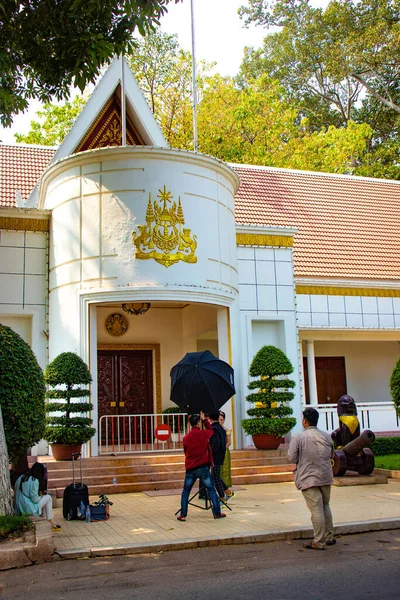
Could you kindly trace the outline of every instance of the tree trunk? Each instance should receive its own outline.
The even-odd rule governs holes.
[[[2,419],[1,406],[0,408],[0,515],[11,515],[14,513],[11,493],[11,486],[9,468],[8,454]]]

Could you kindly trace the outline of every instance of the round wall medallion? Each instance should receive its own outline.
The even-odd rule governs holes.
[[[127,319],[122,314],[118,313],[113,313],[108,316],[105,322],[106,329],[111,335],[116,336],[120,336],[126,333],[129,325]]]

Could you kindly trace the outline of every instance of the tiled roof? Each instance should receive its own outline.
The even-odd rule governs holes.
[[[298,228],[294,243],[295,276],[309,278],[350,278],[384,280],[400,280],[400,182],[367,178],[260,167],[232,165],[241,179],[241,184],[235,200],[236,224],[251,225],[289,226]]]
[[[27,145],[12,145],[0,144],[0,207],[9,207],[16,206],[16,192],[20,190],[23,201],[26,201],[41,175],[55,153],[55,148],[51,148]]]
[[[296,227],[294,250],[295,271],[296,277],[313,278],[324,278],[390,280],[400,280],[400,182],[348,176],[241,165],[232,165],[242,181],[235,200],[236,223],[244,225],[260,225]],[[23,200],[26,200],[55,153],[55,148],[24,145],[0,145],[0,207],[15,206],[16,191],[20,189]]]

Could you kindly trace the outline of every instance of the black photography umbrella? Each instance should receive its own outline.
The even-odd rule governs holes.
[[[183,410],[188,413],[198,413],[202,410],[207,413],[217,412],[225,402],[235,394],[234,379],[234,371],[230,365],[214,356],[210,351],[187,353],[184,358],[171,369],[171,400]]]

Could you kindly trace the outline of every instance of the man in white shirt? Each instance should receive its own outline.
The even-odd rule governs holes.
[[[304,430],[292,438],[288,452],[288,459],[297,466],[294,473],[296,487],[302,492],[311,515],[311,519],[314,531],[314,537],[313,542],[305,543],[304,547],[308,549],[325,550],[325,545],[332,546],[337,542],[333,535],[333,526],[332,515],[329,503],[333,478],[332,465],[331,460],[334,455],[333,443],[329,435],[317,428],[319,414],[316,409],[309,407],[304,410],[302,422]]]

